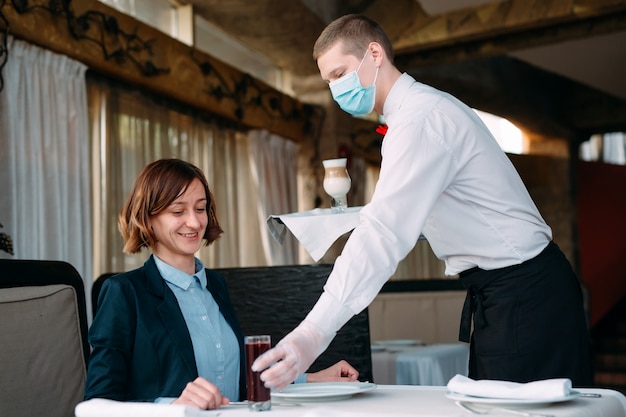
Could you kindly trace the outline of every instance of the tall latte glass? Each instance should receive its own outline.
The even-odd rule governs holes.
[[[269,335],[256,335],[252,336],[245,336],[246,370],[247,398],[249,411],[261,411],[270,410],[271,406],[271,398],[270,389],[265,387],[263,382],[260,378],[260,372],[253,372],[251,369],[253,363],[259,356],[270,349],[271,345],[271,340]]]
[[[339,159],[323,160],[323,164],[325,171],[323,183],[323,187],[327,194],[329,194],[331,198],[331,213],[343,213],[347,207],[347,194],[351,186],[351,181],[346,168],[347,162],[347,158],[337,158]]]

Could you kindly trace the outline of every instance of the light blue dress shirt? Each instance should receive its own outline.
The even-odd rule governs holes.
[[[240,373],[239,346],[236,336],[222,315],[217,304],[207,288],[207,280],[204,265],[199,259],[195,258],[195,275],[190,275],[171,266],[154,256],[156,266],[169,287],[173,292],[177,300],[187,326],[191,338],[198,374],[217,386],[222,394],[232,400],[237,400],[239,396],[239,377]],[[159,398],[156,402],[172,402],[174,398]]]

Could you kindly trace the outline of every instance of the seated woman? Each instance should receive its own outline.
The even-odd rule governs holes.
[[[97,397],[123,401],[154,401],[190,405],[205,409],[218,408],[233,399],[246,398],[243,338],[223,276],[206,268],[195,255],[203,242],[207,245],[216,240],[223,232],[216,217],[214,200],[203,172],[190,163],[176,159],[163,159],[150,164],[142,170],[120,215],[118,225],[125,242],[124,252],[137,253],[144,247],[151,248],[152,254],[141,268],[106,279],[99,296],[98,311],[89,330],[89,342],[93,348],[87,372],[85,400]],[[301,375],[301,381],[356,381],[359,373],[344,360],[318,373]]]

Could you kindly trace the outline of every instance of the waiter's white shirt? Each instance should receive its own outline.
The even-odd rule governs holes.
[[[307,318],[329,333],[336,331],[355,314],[363,310],[373,299],[401,261],[415,245],[421,233],[425,236],[436,256],[445,261],[447,276],[475,267],[489,270],[522,263],[540,253],[552,238],[551,229],[542,218],[517,172],[488,129],[473,110],[452,96],[416,81],[404,73],[390,90],[383,110],[388,129],[382,144],[382,160],[380,174],[371,202],[362,209],[359,224],[351,234],[328,279],[321,297]]]

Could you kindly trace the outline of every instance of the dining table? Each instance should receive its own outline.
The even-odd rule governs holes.
[[[445,385],[455,374],[468,375],[469,345],[465,343],[441,343],[425,345],[410,344],[408,339],[404,345],[401,340],[395,341],[381,341],[372,345],[372,369],[374,382],[381,384],[418,385],[440,386]]]
[[[223,406],[216,410],[203,411],[189,407],[169,405],[160,405],[166,407],[170,407],[171,413],[167,413],[168,408],[159,408],[163,414],[152,411],[142,414],[139,408],[127,415],[122,411],[114,412],[112,407],[107,413],[107,400],[94,399],[104,403],[78,404],[76,417],[121,417],[168,416],[201,417],[218,416],[222,417],[279,416],[302,417],[355,417],[359,416],[372,417],[392,416],[399,417],[407,416],[440,417],[470,417],[474,415],[469,409],[495,417],[510,417],[516,415],[522,415],[528,417],[626,417],[626,399],[623,394],[609,389],[591,388],[577,389],[576,394],[566,399],[527,404],[516,404],[510,405],[473,403],[469,401],[459,402],[471,408],[462,408],[444,386],[379,385],[368,383],[344,383],[364,387],[351,395],[330,397],[306,395],[304,391],[290,398],[272,397],[271,410],[258,412],[250,411],[245,403]],[[301,384],[307,390],[316,390],[319,384],[319,392],[323,392],[324,383]],[[87,405],[91,405],[92,413],[87,412]],[[159,405],[151,404],[145,407],[158,407]]]

